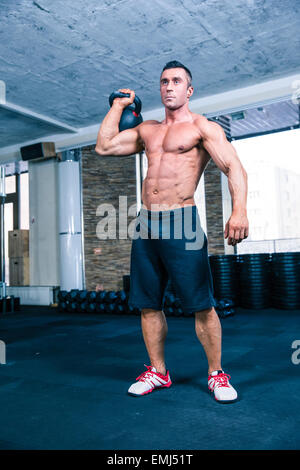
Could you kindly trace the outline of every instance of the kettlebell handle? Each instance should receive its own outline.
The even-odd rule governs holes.
[[[110,95],[109,99],[109,103],[111,107],[113,103],[113,102],[115,98],[119,98],[130,97],[130,93],[114,92]],[[134,112],[137,114],[135,115],[139,115],[141,111],[142,105],[141,101],[137,95],[135,95],[134,102],[135,107]],[[128,106],[131,107],[131,105]]]

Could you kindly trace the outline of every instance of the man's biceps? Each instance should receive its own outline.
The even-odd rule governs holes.
[[[134,144],[138,143],[139,139],[139,135],[136,129],[126,129],[118,134],[120,144]]]

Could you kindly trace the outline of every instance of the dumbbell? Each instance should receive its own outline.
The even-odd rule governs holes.
[[[59,301],[64,302],[67,300],[68,293],[69,292],[65,290],[61,290],[60,292],[59,290],[58,297]]]
[[[86,290],[79,290],[76,296],[76,300],[78,303],[82,303],[82,302],[86,301],[88,293],[88,291]]]
[[[115,309],[116,305],[113,303],[107,303],[105,306],[105,312],[110,314],[115,313]]]
[[[181,308],[181,303],[179,299],[175,298],[175,299],[172,305],[173,307],[178,309]]]
[[[94,291],[88,291],[87,295],[86,297],[88,302],[95,302],[97,297],[98,292]]]
[[[221,318],[226,318],[234,315],[235,313],[235,312],[234,308],[228,308],[223,310],[219,312],[218,311],[218,316]]]
[[[101,303],[96,303],[96,312],[99,313],[105,313],[105,310],[106,306],[103,302]]]
[[[221,299],[219,300],[218,300],[216,308],[222,310],[229,307],[229,308],[234,307],[234,301],[230,299]]]
[[[66,311],[67,309],[68,303],[65,301],[59,301],[58,305],[59,311]]]
[[[71,313],[73,313],[77,311],[78,306],[77,302],[73,302],[75,301],[71,302],[68,302],[67,307],[66,305],[66,310]]]
[[[77,301],[76,300],[77,294],[80,292],[79,289],[71,289],[73,290],[69,291],[66,297],[69,302]]]
[[[178,316],[184,316],[185,314],[185,313],[182,307],[181,306],[177,308]],[[188,316],[190,315],[185,315]]]
[[[94,302],[88,302],[87,304],[86,311],[89,313],[95,313],[96,311],[96,303]]]
[[[107,294],[105,298],[106,302],[109,303],[115,302],[118,298],[118,296],[117,292],[113,291],[109,291],[108,293],[107,291]]]
[[[174,315],[174,311],[173,307],[169,306],[167,306],[164,310],[165,315],[168,316],[172,316]]]
[[[124,302],[124,303],[126,302],[128,297],[127,293],[123,290],[119,291],[118,292],[118,298],[120,302]]]
[[[115,307],[115,313],[120,314],[126,313],[125,312],[125,306],[121,304],[117,304]]]
[[[77,307],[78,309],[77,311],[81,313],[83,313],[87,311],[88,303],[89,302],[83,301],[85,302],[81,302],[77,304],[79,306]]]
[[[176,307],[175,305],[172,307],[174,312],[173,315],[176,317],[178,317],[182,315],[183,311],[181,308],[182,307]]]
[[[104,291],[98,291],[96,297],[96,302],[99,303],[103,303],[105,302],[106,294],[107,296],[107,291],[103,290]]]

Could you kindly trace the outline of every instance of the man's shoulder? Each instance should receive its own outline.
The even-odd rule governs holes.
[[[203,137],[209,135],[211,135],[218,132],[218,131],[223,128],[217,123],[206,118],[205,116],[194,113],[194,123],[197,127],[201,133]]]

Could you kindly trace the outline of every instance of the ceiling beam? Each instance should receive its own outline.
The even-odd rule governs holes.
[[[27,108],[22,107],[18,105],[6,101],[6,99],[2,97],[0,101],[0,110],[3,109],[8,110],[12,112],[26,117],[52,126],[67,131],[65,132],[77,133],[78,129],[70,126],[60,121],[53,119],[49,117],[35,112]]]

